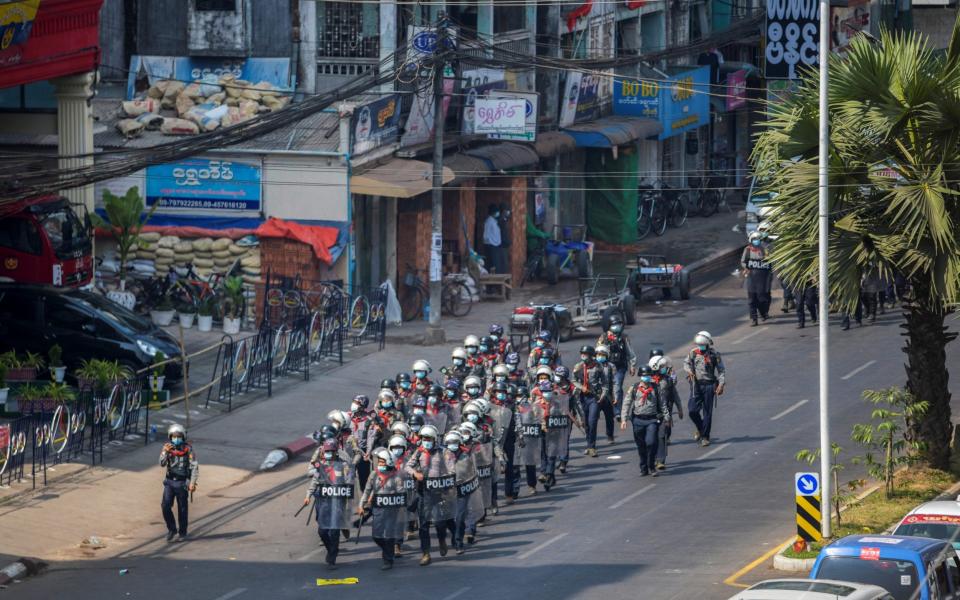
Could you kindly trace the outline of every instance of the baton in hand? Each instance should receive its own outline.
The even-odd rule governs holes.
[[[312,517],[315,512],[316,507],[319,499],[319,496],[314,496],[314,500],[313,505],[310,512],[307,519],[306,525],[309,525]]]
[[[307,507],[308,504],[306,503],[304,504],[302,504],[300,508],[295,512],[294,517],[295,518],[299,516],[303,509]]]

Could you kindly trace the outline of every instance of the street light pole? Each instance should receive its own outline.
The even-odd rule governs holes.
[[[821,491],[821,532],[824,538],[831,537],[831,470],[832,452],[830,439],[829,404],[829,298],[830,292],[828,270],[829,199],[828,178],[829,146],[828,84],[829,80],[828,66],[830,51],[830,0],[819,0],[820,24],[819,65],[819,151],[818,172],[819,186],[818,193],[819,235],[819,387],[820,413],[820,469]]]

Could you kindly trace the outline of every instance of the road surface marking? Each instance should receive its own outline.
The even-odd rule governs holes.
[[[807,403],[810,400],[804,399],[786,409],[774,416],[769,419],[772,421],[778,420]]]
[[[649,490],[655,486],[655,484],[652,484],[640,489],[617,502],[609,507],[609,509],[614,509],[618,508],[626,503],[630,501]]]
[[[699,457],[698,456],[698,460],[702,460],[708,458],[713,455],[721,451],[730,445],[732,443],[724,443],[707,452]]]
[[[732,342],[732,345],[737,345],[748,340],[753,337],[767,330],[769,327],[765,326],[739,339]]]
[[[315,556],[324,550],[324,548],[318,548],[297,559],[299,561],[306,561]]]
[[[526,552],[516,557],[520,560],[524,560],[543,549],[556,542],[568,535],[568,533],[563,533],[554,537]]]
[[[791,536],[788,540],[776,545],[764,554],[731,575],[723,581],[724,584],[736,587],[747,588],[751,586],[740,583],[737,580],[760,565],[767,561],[783,548],[796,540],[796,536]]]
[[[859,367],[850,372],[841,378],[843,380],[847,380],[876,363],[876,360],[872,360]]]
[[[215,600],[229,600],[246,592],[248,588],[238,588],[234,590],[216,598]]]
[[[464,587],[442,599],[445,600],[453,600],[458,597],[462,595],[471,589],[470,587]]]

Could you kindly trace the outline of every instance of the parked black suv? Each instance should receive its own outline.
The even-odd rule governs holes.
[[[157,350],[168,356],[179,355],[179,345],[171,335],[157,327],[148,319],[140,316],[98,294],[77,289],[11,284],[0,284],[0,350],[30,351],[46,356],[48,349],[54,344],[59,344],[63,351],[63,363],[71,370],[80,366],[81,360],[93,358],[115,360],[134,372],[150,365]],[[170,381],[182,378],[182,368],[177,364],[170,363],[164,373]]]

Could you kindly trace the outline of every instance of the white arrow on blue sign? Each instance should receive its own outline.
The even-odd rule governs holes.
[[[795,491],[797,495],[806,496],[816,495],[819,491],[820,487],[819,475],[817,473],[809,472],[801,472],[799,473],[795,473]]]

